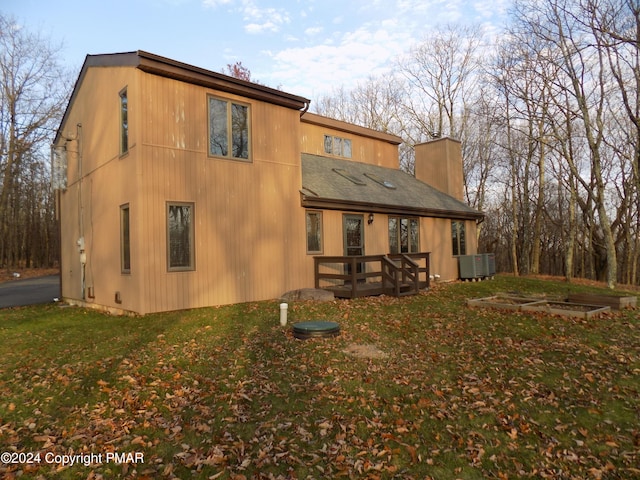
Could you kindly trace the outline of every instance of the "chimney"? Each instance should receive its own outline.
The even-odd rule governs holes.
[[[415,145],[415,178],[459,200],[464,201],[461,141],[446,137]]]

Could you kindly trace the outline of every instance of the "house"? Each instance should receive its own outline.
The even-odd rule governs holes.
[[[387,268],[403,264],[405,281],[418,264],[423,287],[430,272],[447,281],[457,278],[457,255],[476,251],[476,225],[483,215],[462,202],[461,148],[458,141],[446,138],[416,146],[415,177],[399,170],[399,137],[312,114],[308,99],[141,51],[87,56],[53,144],[53,177],[61,236],[61,271],[62,297],[69,302],[121,313],[147,313],[278,298],[284,292],[316,285],[337,288],[350,284],[347,274],[360,283],[384,279],[371,276],[376,264],[384,261]],[[415,253],[415,262],[402,257],[390,260],[386,254]]]

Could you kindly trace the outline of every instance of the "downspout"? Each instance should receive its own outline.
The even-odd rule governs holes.
[[[61,201],[61,194],[59,189],[54,187],[53,177],[54,167],[54,153],[55,145],[51,143],[50,154],[51,171],[52,177],[52,192],[54,196],[54,218],[56,221],[56,231],[58,250],[58,256],[57,254],[59,269],[59,293],[58,298],[62,299],[63,284],[62,263],[62,250],[61,231],[62,217],[60,205]]]
[[[300,117],[302,117],[308,110],[310,106],[310,102],[305,102],[305,105],[303,109],[300,114]]]
[[[86,257],[84,233],[84,226],[83,213],[84,211],[82,189],[83,180],[82,163],[83,158],[82,151],[82,125],[78,122],[76,136],[78,144],[78,160],[77,158],[78,166],[78,219],[79,237],[77,241],[77,244],[79,251],[81,270],[81,296],[82,300],[85,300],[85,283]]]

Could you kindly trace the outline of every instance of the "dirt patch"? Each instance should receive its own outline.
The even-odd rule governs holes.
[[[361,344],[351,344],[342,351],[346,354],[360,358],[364,358],[381,359],[388,358],[389,354],[377,348],[376,346],[368,344],[363,345]]]
[[[56,268],[16,268],[14,269],[0,269],[0,283],[28,278],[32,278],[51,275],[58,275],[61,271]]]

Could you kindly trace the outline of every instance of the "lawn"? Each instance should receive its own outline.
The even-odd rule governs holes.
[[[611,313],[587,321],[555,316],[467,308],[464,300],[512,290],[533,295],[559,295],[596,288],[555,281],[499,276],[493,281],[440,285],[421,295],[401,298],[381,297],[324,303],[300,302],[289,306],[289,321],[330,320],[339,322],[342,333],[336,338],[299,340],[279,324],[279,302],[273,301],[159,314],[136,318],[115,317],[84,309],[51,305],[0,311],[0,442],[2,478],[110,479],[119,478],[245,479],[250,478],[331,478],[472,479],[490,478],[617,479],[640,478],[640,309]]]

